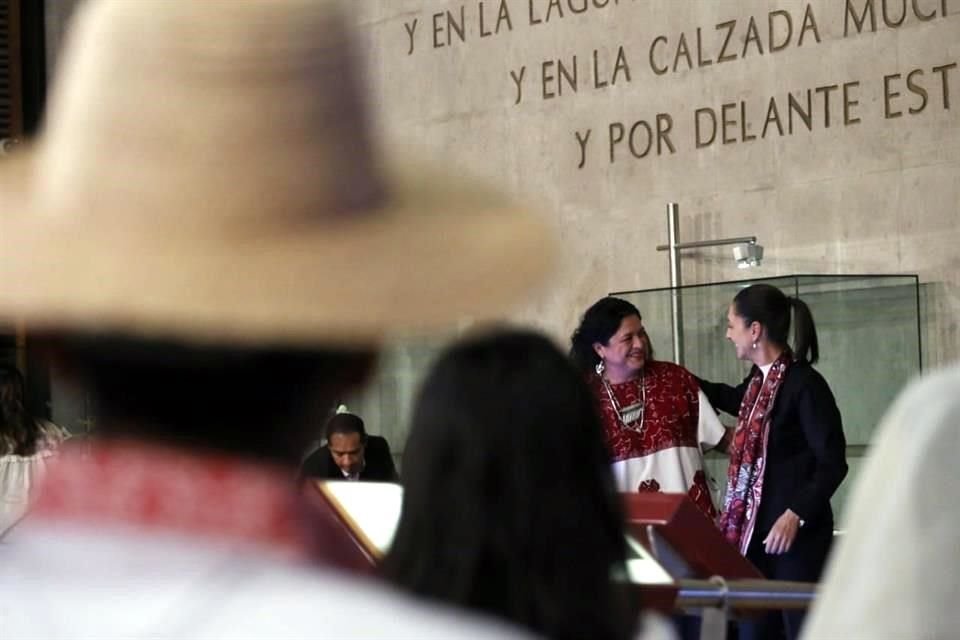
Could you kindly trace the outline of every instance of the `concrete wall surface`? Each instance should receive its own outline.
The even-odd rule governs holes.
[[[919,274],[920,347],[910,337],[911,305],[901,290],[853,290],[820,319],[828,329],[823,367],[843,404],[860,404],[845,414],[851,444],[865,449],[878,416],[905,380],[917,359],[929,370],[960,356],[960,0],[347,0],[361,22],[376,120],[385,139],[404,148],[412,160],[431,161],[490,181],[529,201],[555,228],[562,254],[551,281],[516,310],[511,319],[544,328],[563,345],[587,305],[608,292],[668,286],[667,255],[654,249],[667,241],[665,203],[678,202],[682,241],[755,234],[767,250],[762,266],[745,273],[736,269],[727,246],[683,253],[683,283],[696,284],[796,274]],[[414,391],[437,346],[429,341],[400,345],[385,355],[381,372],[364,394],[344,399],[401,453]],[[722,334],[725,298],[696,303],[688,297],[689,320],[700,317],[687,345],[690,366],[726,371],[732,381],[740,374]],[[78,0],[46,0],[49,62],[52,74],[63,33]],[[669,355],[666,307],[643,309],[661,354]],[[831,365],[869,358],[875,365],[873,379],[846,380]],[[498,283],[477,282],[477,296]],[[850,453],[854,473],[863,450]]]
[[[960,0],[688,0],[366,0],[355,3],[365,30],[378,116],[383,133],[428,159],[439,158],[465,172],[491,180],[535,203],[555,225],[564,255],[553,282],[518,311],[518,315],[564,340],[587,305],[606,292],[668,286],[667,256],[654,247],[666,242],[665,203],[679,202],[682,241],[756,234],[767,251],[762,266],[747,273],[736,270],[728,247],[683,253],[684,284],[792,274],[919,274],[922,284],[923,359],[925,367],[935,367],[960,356],[960,227]],[[497,283],[477,283],[479,293]]]

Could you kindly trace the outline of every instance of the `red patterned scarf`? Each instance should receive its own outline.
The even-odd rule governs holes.
[[[720,517],[719,526],[726,539],[739,548],[742,554],[746,555],[757,518],[761,501],[766,454],[772,408],[777,394],[792,359],[792,354],[785,350],[772,365],[766,377],[759,369],[751,380],[742,400],[731,450],[724,510]]]

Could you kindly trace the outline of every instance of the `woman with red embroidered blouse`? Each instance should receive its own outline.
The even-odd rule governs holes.
[[[846,475],[845,442],[840,414],[828,383],[811,365],[818,360],[818,342],[812,315],[806,304],[770,285],[758,284],[739,291],[729,308],[726,337],[733,343],[737,357],[755,365],[738,387],[699,381],[714,406],[738,418],[732,445],[724,508],[719,521],[723,534],[771,580],[818,581],[832,541],[833,519],[830,498]],[[803,610],[773,614],[741,629],[741,638],[778,637],[777,627],[784,626],[788,638],[796,638],[804,617]],[[795,334],[793,350],[787,343],[793,309]]]
[[[618,488],[621,492],[656,491],[687,494],[707,516],[713,518],[716,514],[703,464],[703,450],[723,448],[725,430],[693,375],[679,365],[654,360],[640,312],[633,304],[615,297],[605,297],[587,309],[571,340],[571,356],[586,378],[602,420],[605,438]]]

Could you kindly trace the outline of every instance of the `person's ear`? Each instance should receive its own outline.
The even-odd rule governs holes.
[[[596,354],[603,360],[604,345],[599,342],[594,342],[592,346]]]

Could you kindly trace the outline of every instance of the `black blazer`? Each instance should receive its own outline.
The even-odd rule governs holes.
[[[363,481],[398,482],[399,479],[388,443],[384,437],[368,435],[364,453],[365,465],[358,478]],[[333,479],[343,479],[343,475],[330,454],[328,446],[324,445],[307,457],[302,466],[302,476],[306,478]]]
[[[795,362],[789,368],[774,402],[769,433],[763,491],[755,536],[765,537],[779,516],[789,508],[805,521],[802,532],[831,535],[834,523],[830,499],[847,473],[846,446],[840,413],[833,395],[825,379],[807,362]],[[755,365],[741,384],[736,387],[700,380],[701,387],[713,406],[734,416],[738,415],[742,398],[752,377],[759,369]]]

